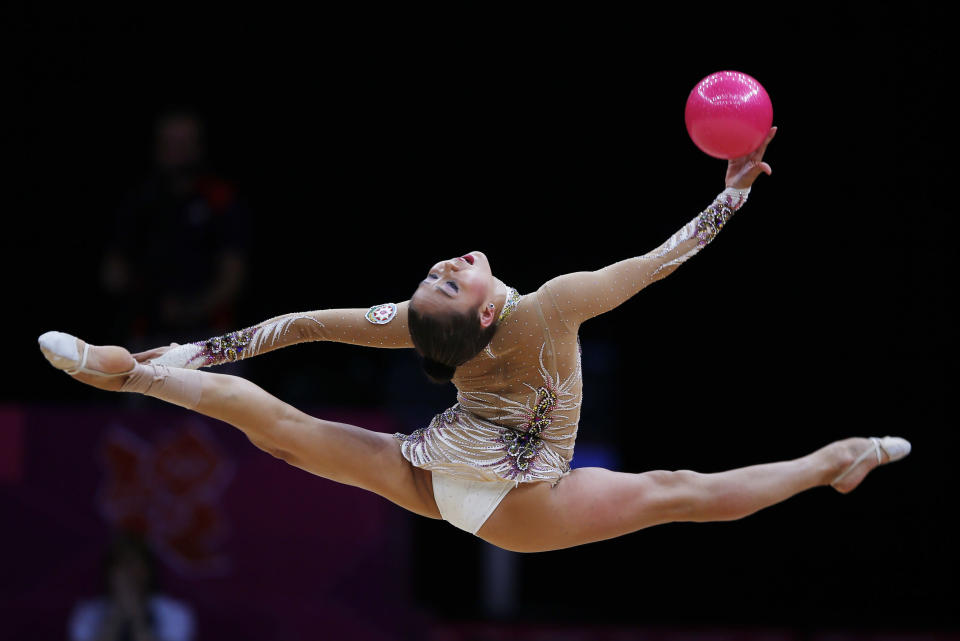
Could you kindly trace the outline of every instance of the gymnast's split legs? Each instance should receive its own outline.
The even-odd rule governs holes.
[[[598,468],[575,468],[554,484],[544,482],[522,483],[507,493],[475,534],[495,546],[518,552],[534,552],[561,549],[622,536],[654,525],[676,522],[730,521],[742,518],[814,487],[830,486],[843,493],[851,492],[876,466],[904,457],[909,451],[909,443],[899,438],[876,439],[852,438],[836,441],[795,460],[755,465],[707,475],[688,470],[627,473]],[[434,495],[431,471],[414,466],[401,455],[399,443],[391,435],[312,417],[269,394],[254,383],[236,376],[138,362],[126,349],[116,346],[93,346],[66,334],[52,333],[41,339],[41,350],[51,364],[81,382],[105,390],[147,394],[225,422],[243,431],[255,446],[296,467],[329,480],[369,490],[414,513],[429,518],[442,518]]]

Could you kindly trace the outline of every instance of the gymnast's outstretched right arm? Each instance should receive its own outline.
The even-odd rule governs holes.
[[[134,355],[140,362],[148,361],[167,366],[193,369],[212,366],[244,359],[298,343],[317,341],[329,341],[383,348],[413,348],[407,322],[408,300],[398,304],[387,303],[369,308],[331,309],[281,315],[247,328],[204,340],[151,350]]]

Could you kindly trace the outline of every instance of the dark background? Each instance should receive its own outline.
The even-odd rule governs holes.
[[[955,317],[949,311],[957,229],[944,197],[953,111],[947,97],[955,59],[944,13],[925,6],[863,3],[787,9],[777,7],[664,8],[661,15],[593,9],[531,16],[485,8],[461,15],[300,16],[294,13],[179,15],[158,5],[156,15],[56,16],[25,9],[11,11],[5,61],[7,88],[4,270],[10,363],[4,376],[3,401],[28,404],[108,404],[111,399],[53,374],[32,345],[41,332],[54,328],[110,344],[98,269],[110,221],[125,191],[150,169],[153,119],[169,105],[193,105],[207,120],[212,165],[237,184],[253,211],[254,239],[237,328],[283,313],[328,307],[360,307],[408,298],[421,274],[438,259],[481,248],[499,277],[525,294],[559,273],[595,268],[651,250],[699,212],[723,187],[724,163],[701,154],[686,136],[682,113],[688,92],[703,76],[721,69],[738,69],[758,78],[772,97],[778,134],[767,153],[774,175],[759,177],[748,203],[709,249],[617,310],[584,325],[585,402],[579,438],[613,450],[621,470],[692,469],[706,472],[800,456],[839,437],[896,434],[913,441],[908,460],[878,472],[849,497],[820,488],[737,523],[667,525],[578,549],[520,557],[517,619],[542,621],[955,630],[958,558],[953,520]],[[419,374],[414,354],[318,343],[249,362],[248,377],[297,406],[352,405],[394,410],[412,430],[452,403],[454,389],[435,389]],[[441,620],[483,619],[479,604],[480,543],[442,523],[416,519],[412,550],[415,600]]]

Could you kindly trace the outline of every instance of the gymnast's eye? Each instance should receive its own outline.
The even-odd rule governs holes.
[[[438,278],[438,275],[436,274],[429,274],[427,278],[430,279],[434,279]]]
[[[455,291],[459,291],[458,285],[454,282],[452,281],[448,281],[448,283],[452,288]]]

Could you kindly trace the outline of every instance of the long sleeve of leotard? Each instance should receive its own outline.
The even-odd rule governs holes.
[[[584,321],[619,306],[649,284],[665,277],[711,242],[728,220],[745,202],[748,191],[729,188],[719,194],[711,205],[674,234],[664,243],[649,253],[620,261],[598,270],[570,273],[548,280],[538,291],[539,299],[553,306],[566,327],[573,332]]]
[[[413,348],[407,324],[408,300],[398,304],[382,304],[370,308],[330,309],[280,315],[247,328],[211,338],[174,347],[150,362],[168,366],[192,369],[217,365],[244,359],[295,344],[314,341],[330,341],[382,348]]]

